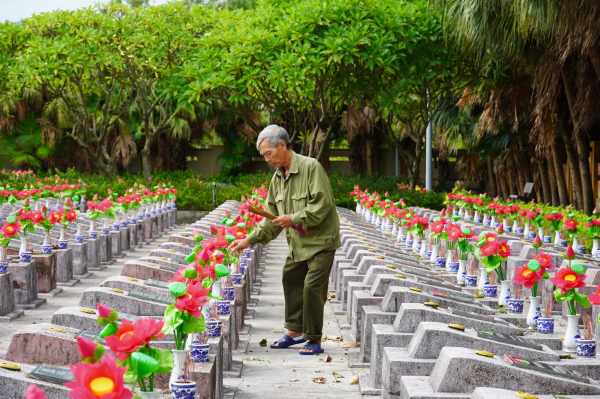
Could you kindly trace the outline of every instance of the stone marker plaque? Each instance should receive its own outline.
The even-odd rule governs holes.
[[[75,380],[75,379],[70,369],[52,366],[41,364],[36,367],[30,374],[31,377],[44,381],[59,384],[61,384]]]
[[[430,279],[434,279],[442,281],[442,280],[440,277],[430,274],[423,273],[417,272],[410,270],[405,269],[401,269],[403,272],[424,278]]]
[[[442,297],[451,300],[459,302],[467,303],[478,306],[482,306],[481,302],[476,302],[473,298],[450,294],[445,293],[433,290],[432,289],[431,293],[433,296]]]
[[[147,279],[144,284],[149,286],[153,286],[161,288],[165,288],[168,289],[170,283],[152,279]]]
[[[495,323],[498,324],[505,324],[503,325],[511,324],[506,321],[495,317],[482,315],[472,312],[467,312],[449,307],[448,310],[450,310],[452,314],[454,314],[465,317],[477,320]]]
[[[444,284],[440,282],[438,282],[432,279],[428,279],[420,277],[416,279],[418,280],[417,281],[423,284],[424,284],[441,288],[448,289],[456,291],[461,291],[462,289],[453,285],[449,284]]]
[[[177,272],[180,268],[180,266],[174,265],[162,265],[161,264],[160,269],[169,271],[173,272]]]
[[[155,294],[148,293],[135,290],[133,290],[129,292],[129,296],[145,300],[161,303],[169,305],[174,303],[174,299],[171,297],[160,296]]]
[[[517,367],[552,375],[570,379],[580,382],[589,383],[590,380],[577,374],[570,370],[557,366],[530,360],[515,356],[505,354],[504,359],[506,362]]]
[[[119,313],[119,317],[118,320],[121,321],[124,319],[129,320],[127,321],[133,322],[137,320],[148,316],[131,315],[133,314],[123,313]]]
[[[105,340],[101,338],[100,337],[98,333],[87,331],[82,330],[76,335],[76,339],[78,337],[82,337],[90,340],[95,341],[97,340],[101,345],[105,345]]]
[[[476,332],[478,337],[492,340],[494,341],[527,348],[537,350],[542,350],[542,346],[533,342],[522,337],[517,336],[513,336],[495,332],[491,330],[482,329],[474,328],[475,332]]]

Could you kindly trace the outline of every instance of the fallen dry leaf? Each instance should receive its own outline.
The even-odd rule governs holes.
[[[342,374],[335,372],[333,372],[333,376],[337,378],[345,378]]]
[[[251,361],[264,361],[264,359],[256,357],[248,357],[250,356],[246,357],[242,360]]]
[[[316,373],[322,373],[322,370],[315,370]]]
[[[344,342],[339,345],[340,348],[355,348],[357,347],[357,343],[355,342]]]
[[[312,381],[319,384],[323,384],[327,381],[325,377],[315,377],[311,379],[313,380]]]
[[[332,362],[332,358],[331,356],[327,356],[327,358],[325,360],[326,363],[328,363]]]
[[[330,337],[326,335],[322,337],[322,341],[326,341],[341,342],[343,339],[342,335],[334,337]]]
[[[271,333],[280,332],[284,331],[280,328],[276,328],[278,327],[274,328],[272,331],[271,329]]]
[[[295,382],[299,381],[299,379],[290,379],[290,382]]]
[[[359,381],[358,375],[355,375],[350,379],[349,384],[354,385],[358,384],[358,379]]]
[[[283,388],[283,386],[276,386],[276,388]]]
[[[342,381],[340,381],[336,378],[334,378],[333,381],[335,383],[339,383]]]
[[[336,298],[336,294],[330,294],[329,296],[332,298]]]

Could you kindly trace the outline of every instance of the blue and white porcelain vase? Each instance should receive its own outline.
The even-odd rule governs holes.
[[[489,284],[489,275],[486,270],[485,267],[480,267],[480,276],[478,282],[478,288],[479,290],[483,290],[486,284]]]
[[[582,357],[596,357],[596,342],[594,339],[588,340],[582,339],[578,339],[577,342],[577,356]]]
[[[20,261],[23,262],[27,262],[25,263],[31,262],[32,253],[29,248],[28,238],[26,236],[21,238],[21,244],[19,253]]]
[[[540,301],[541,297],[530,297],[530,305],[527,318],[527,324],[530,329],[535,329],[537,325],[537,321],[541,315],[540,308]]]
[[[429,259],[431,264],[436,265],[437,265],[438,251],[438,246],[437,244],[433,244],[432,246],[432,250]]]
[[[457,283],[460,284],[465,284],[466,268],[466,266],[467,260],[459,260],[459,268],[457,274]]]
[[[529,226],[529,221],[524,222],[523,235],[525,239],[529,238],[529,231],[530,233]]]
[[[42,253],[42,254],[47,255],[51,254],[52,252],[52,246],[50,236],[50,232],[45,230],[44,235],[44,240],[41,247]]]
[[[508,300],[510,300],[510,281],[501,281],[501,291],[498,297],[498,305],[501,306],[505,306],[505,308],[508,304]]]
[[[68,241],[66,237],[67,228],[68,227],[64,226],[63,227],[61,230],[59,241],[58,240],[58,245],[59,249],[67,249],[68,247]]]
[[[219,320],[210,320],[207,322],[207,326],[206,330],[208,334],[208,336],[213,337],[217,337],[221,336],[221,330],[222,322]]]
[[[523,308],[524,300],[520,299],[512,299],[508,300],[508,312],[511,313],[519,313],[519,314],[523,312]]]
[[[194,362],[207,362],[210,360],[209,353],[209,344],[201,344],[198,342],[193,342],[191,346],[191,360]]]
[[[537,321],[537,329],[538,333],[552,334],[554,331],[554,318],[543,318],[539,317]]]
[[[196,399],[196,382],[175,382],[170,384],[171,395],[171,399]]]
[[[0,274],[4,274],[8,272],[7,247],[0,245]]]
[[[599,248],[599,240],[597,239],[593,239],[593,246],[591,251],[591,255],[594,257],[596,257],[598,256]]]
[[[477,285],[477,275],[466,275],[465,278],[465,285],[468,287],[476,287]]]
[[[552,236],[545,236],[547,235],[543,236],[543,243],[546,244],[551,244],[552,240]]]
[[[484,294],[485,297],[489,298],[493,298],[497,296],[497,286],[494,284],[492,284],[486,283],[483,288]]]
[[[229,299],[225,300],[221,300],[217,301],[217,310],[218,314],[223,315],[229,315],[230,313],[230,303]]]
[[[188,366],[191,349],[185,349],[183,350],[171,350],[174,358],[174,362],[175,366],[172,370],[170,378],[170,386],[178,381],[188,381],[190,377],[187,373],[189,373],[189,368]]]

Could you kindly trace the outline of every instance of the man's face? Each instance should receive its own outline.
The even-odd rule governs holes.
[[[268,140],[264,140],[260,143],[259,148],[260,153],[265,159],[265,161],[275,168],[279,168],[283,166],[283,162],[285,159],[287,149],[284,141],[280,141],[279,145],[276,147],[272,146]]]

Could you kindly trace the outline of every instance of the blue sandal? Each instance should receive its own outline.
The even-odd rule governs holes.
[[[287,348],[290,346],[303,343],[307,341],[303,339],[296,339],[289,337],[287,334],[273,344],[270,345],[271,348],[276,349],[280,349]],[[276,347],[275,344],[279,344]]]
[[[309,349],[312,351],[310,352],[299,352],[300,355],[314,355],[319,354],[324,352],[324,349],[318,344],[314,342],[309,342],[301,349]]]

